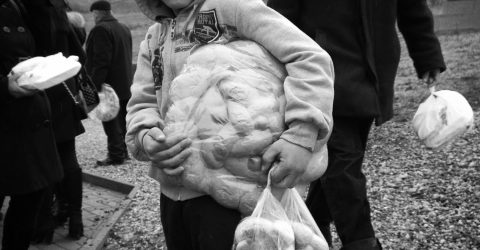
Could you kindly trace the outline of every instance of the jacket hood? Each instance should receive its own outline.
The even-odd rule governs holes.
[[[156,21],[157,21],[163,18],[170,17],[174,17],[175,15],[172,9],[165,5],[162,0],[135,0],[136,3],[142,13],[150,19]],[[196,4],[196,3],[204,1],[205,0],[194,0],[192,4]]]

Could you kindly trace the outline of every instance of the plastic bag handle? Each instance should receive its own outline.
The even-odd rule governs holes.
[[[265,189],[267,189],[271,190],[271,172],[273,168],[273,167],[268,171],[267,178],[267,183]]]

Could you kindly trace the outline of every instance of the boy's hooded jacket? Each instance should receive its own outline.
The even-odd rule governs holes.
[[[164,128],[163,119],[169,106],[168,90],[171,82],[180,72],[192,49],[202,44],[224,42],[236,39],[252,40],[262,45],[275,57],[286,66],[287,74],[284,84],[284,90],[287,102],[285,114],[285,123],[289,126],[280,138],[313,151],[318,142],[327,138],[331,131],[332,124],[333,82],[334,74],[332,61],[328,54],[311,39],[280,14],[269,8],[260,0],[194,0],[191,5],[175,13],[159,0],[136,0],[139,7],[147,17],[157,22],[149,28],[145,40],[141,42],[137,65],[137,69],[131,89],[132,95],[127,107],[127,145],[135,158],[148,161],[141,142],[148,130],[153,127]],[[183,200],[203,195],[194,191],[162,182],[163,171],[153,166],[149,174],[162,183],[161,192],[173,200]]]

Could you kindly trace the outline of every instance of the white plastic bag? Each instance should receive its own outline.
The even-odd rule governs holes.
[[[447,90],[443,90],[439,91],[432,91],[432,93],[419,107],[413,118],[413,127],[418,136],[428,148],[437,148],[446,144],[452,141],[464,133],[473,126],[473,110],[465,98],[458,92]]]
[[[245,218],[240,222],[235,231],[234,245],[233,250],[295,250],[294,236],[294,232],[286,214],[280,203],[272,193],[270,186],[270,178],[268,178],[267,185],[257,203],[252,215]]]
[[[110,85],[106,84],[102,84],[102,88],[98,93],[100,102],[89,114],[90,118],[104,122],[109,121],[115,118],[118,114],[120,106],[119,103],[119,99],[115,91]]]
[[[285,191],[281,200],[281,203],[290,222],[294,232],[295,242],[295,250],[328,250],[329,248],[328,244],[302,198],[295,188],[292,188]]]

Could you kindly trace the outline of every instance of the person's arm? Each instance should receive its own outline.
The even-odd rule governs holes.
[[[254,0],[239,1],[236,12],[236,22],[239,34],[257,42],[263,46],[274,56],[286,66],[287,76],[284,82],[284,89],[287,102],[285,114],[285,121],[288,126],[288,130],[284,132],[281,138],[312,150],[317,139],[321,139],[329,134],[332,123],[333,89],[334,72],[333,63],[328,53],[324,50],[314,41],[284,17],[272,9],[265,6],[262,1]]]
[[[131,91],[132,95],[127,105],[127,113],[126,120],[127,124],[126,143],[134,158],[139,160],[148,161],[149,159],[143,148],[142,141],[147,132],[151,128],[156,127],[163,128],[164,124],[161,118],[157,104],[157,98],[155,93],[152,69],[148,47],[148,41],[147,38],[141,42],[137,62],[137,66],[132,85],[131,86]],[[150,37],[152,28],[150,28],[146,35]]]
[[[445,71],[446,67],[443,57],[441,47],[438,39],[434,31],[434,21],[433,16],[425,0],[402,0],[398,2],[397,14],[398,18],[398,27],[404,38],[408,48],[409,54],[412,59],[419,78],[424,78],[426,73],[428,78],[432,73],[436,78],[436,73]]]
[[[272,183],[279,187],[292,187],[298,183],[301,175],[305,172],[317,139],[327,138],[332,128],[333,87],[334,75],[333,62],[328,54],[314,41],[279,13],[264,5],[263,1],[253,0],[238,1],[235,16],[239,35],[257,42],[262,45],[286,67],[287,76],[284,82],[284,90],[286,99],[285,122],[289,128],[281,134],[280,140],[273,143],[264,154],[262,158],[263,169],[270,168],[274,162],[276,167],[271,171]]]
[[[183,167],[178,167],[191,153],[190,146],[192,141],[185,135],[181,135],[167,136],[163,133],[164,123],[160,116],[157,100],[162,97],[157,97],[153,78],[151,60],[148,49],[149,37],[156,37],[155,33],[159,33],[160,27],[158,24],[149,29],[145,40],[141,42],[137,63],[137,68],[131,88],[132,95],[127,105],[127,127],[126,142],[130,151],[137,160],[150,161],[154,162],[156,166],[169,175],[177,175],[183,173]],[[158,40],[152,39],[156,42]]]
[[[97,88],[97,89],[101,89],[101,85],[105,82],[109,73],[109,69],[112,62],[112,55],[113,45],[109,33],[107,29],[101,26],[95,26],[90,32],[90,38],[88,44],[89,48],[88,49],[87,59],[91,64],[91,70],[90,75]]]

